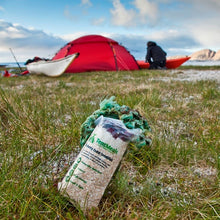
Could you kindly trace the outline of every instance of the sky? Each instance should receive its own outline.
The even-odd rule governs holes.
[[[23,62],[35,56],[47,58],[52,58],[58,50],[70,41],[74,40],[82,36],[92,34],[99,34],[111,38],[127,48],[136,59],[145,59],[147,41],[154,41],[159,45],[167,52],[167,56],[184,55],[189,55],[199,50],[206,49],[210,49],[216,51],[220,50],[220,0],[117,0],[39,0],[35,1],[27,0],[0,0],[0,63],[9,62],[16,62],[10,50],[12,50],[18,62]]]

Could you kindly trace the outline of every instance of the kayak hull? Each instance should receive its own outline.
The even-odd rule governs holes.
[[[30,74],[35,74],[40,75],[38,74],[43,74],[47,76],[56,77],[62,75],[73,61],[74,59],[78,57],[79,54],[77,53],[65,57],[57,60],[50,60],[48,61],[42,60],[35,62],[34,62],[27,64],[27,70],[28,70]]]
[[[173,69],[177,68],[183,64],[185,62],[191,58],[189,57],[181,57],[183,58],[169,59],[166,61],[166,65],[167,69]],[[137,62],[141,70],[142,69],[148,69],[150,66],[150,64],[145,62],[146,61],[140,60],[137,61]]]

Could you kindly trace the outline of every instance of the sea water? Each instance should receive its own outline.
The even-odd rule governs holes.
[[[15,62],[4,62],[6,63],[2,62],[1,61],[0,65],[6,65],[6,68],[12,68],[19,67],[17,63]],[[20,67],[25,67],[25,63],[24,65],[25,62],[19,62]]]

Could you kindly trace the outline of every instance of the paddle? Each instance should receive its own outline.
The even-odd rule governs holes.
[[[9,48],[18,66],[20,70],[20,73],[22,73],[22,70],[13,52],[11,48]]]

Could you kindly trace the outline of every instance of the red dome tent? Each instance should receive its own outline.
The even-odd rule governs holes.
[[[52,59],[53,60],[59,59],[65,57],[74,53],[79,53],[79,57],[73,61],[71,65],[67,68],[66,73],[71,73],[93,71],[104,71],[127,70],[138,70],[139,66],[134,58],[124,47],[120,45],[115,41],[109,38],[104,37],[99,35],[88,35],[79,38],[70,42],[60,49]]]

